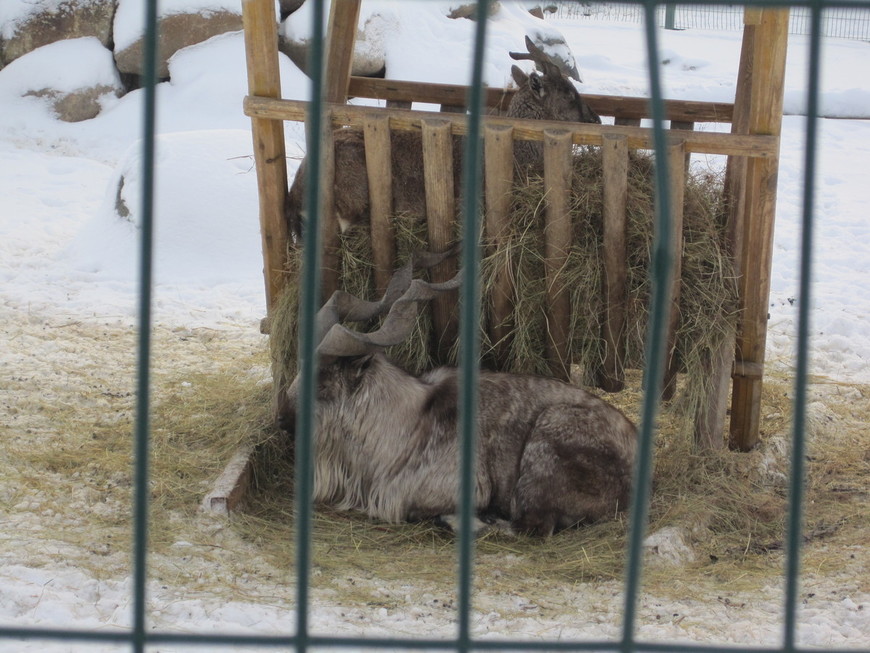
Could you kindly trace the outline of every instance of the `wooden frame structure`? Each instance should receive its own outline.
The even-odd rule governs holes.
[[[696,420],[696,439],[701,446],[714,447],[721,445],[730,384],[732,391],[730,446],[745,451],[758,441],[781,122],[788,9],[746,9],[735,103],[665,101],[665,111],[671,122],[666,157],[670,171],[676,251],[680,252],[685,162],[691,152],[728,155],[726,189],[729,198],[728,239],[739,277],[740,322],[736,345],[729,343],[709,362],[713,390]],[[484,101],[490,114],[484,120],[486,228],[488,238],[498,238],[508,215],[507,199],[512,181],[512,146],[514,139],[543,140],[548,200],[545,235],[548,276],[554,278],[564,261],[570,228],[567,199],[572,145],[600,145],[604,156],[605,286],[606,314],[604,333],[609,352],[599,383],[609,391],[622,387],[621,337],[624,330],[626,189],[629,149],[652,149],[652,130],[639,127],[641,119],[649,116],[648,99],[583,94],[587,103],[601,115],[615,117],[615,126],[510,119],[497,115],[508,103],[512,91],[487,89]],[[461,86],[351,77],[350,68],[361,0],[333,0],[326,44],[326,140],[332,136],[329,127],[350,126],[364,131],[370,183],[375,281],[381,287],[392,269],[392,237],[384,218],[391,213],[390,130],[418,130],[423,134],[430,244],[434,249],[446,246],[454,214],[452,184],[452,136],[466,133],[465,87]],[[278,65],[277,21],[272,0],[243,0],[243,13],[250,90],[243,111],[251,118],[258,180],[267,305],[271,309],[281,289],[288,239],[284,215],[287,180],[282,121],[305,121],[308,103],[281,99]],[[569,330],[567,295],[551,282],[548,322],[550,329],[549,358],[554,375],[564,374]],[[331,145],[324,148],[324,269],[337,270],[337,229],[331,209]],[[511,291],[509,275],[503,274],[492,301],[497,316],[509,314]],[[732,133],[693,132],[695,122],[731,122]],[[348,95],[387,100],[387,108],[347,106]],[[411,111],[411,102],[440,104],[441,112]],[[679,294],[680,268],[677,264],[673,281],[674,307]],[[672,391],[677,368],[671,364],[664,391]],[[337,275],[324,277],[325,295],[337,286]],[[435,308],[435,320],[445,325],[446,309]],[[671,334],[675,332],[677,312],[673,309]]]

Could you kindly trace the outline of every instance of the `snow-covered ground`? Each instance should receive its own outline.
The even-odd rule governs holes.
[[[141,90],[106,102],[99,117],[73,125],[56,120],[44,99],[18,96],[21,87],[57,77],[37,51],[0,71],[0,320],[7,326],[72,324],[119,330],[135,323]],[[249,343],[260,343],[256,325],[264,313],[256,187],[249,124],[240,107],[247,87],[242,35],[230,33],[180,52],[171,61],[171,81],[160,85],[158,99],[155,320],[161,329],[209,329]],[[821,108],[824,115],[866,118],[820,121],[813,307],[813,373],[852,383],[870,384],[870,223],[865,214],[870,201],[870,80],[862,72],[870,67],[870,44],[835,40],[825,42]],[[0,624],[113,629],[129,626],[130,582],[126,575],[97,580],[85,570],[35,560],[6,536],[0,550]],[[768,344],[768,359],[785,366],[792,360],[804,141],[807,39],[792,36],[789,46]],[[780,590],[772,589],[743,598],[745,604],[643,596],[639,638],[774,645],[780,641]],[[485,636],[608,638],[619,636],[620,585],[603,583],[560,588],[561,610],[549,612],[520,597],[481,597],[475,617],[475,630]],[[443,3],[379,3],[394,19],[385,45],[391,77],[467,83],[471,23],[443,18]],[[293,624],[292,591],[277,598],[251,578],[236,579],[243,601],[172,586],[152,586],[155,628],[180,631],[285,633]],[[741,34],[687,31],[661,33],[661,61],[667,98],[732,101]],[[573,50],[588,93],[647,95],[645,47],[638,25],[554,22]],[[333,605],[327,596],[315,597],[312,624],[322,633],[433,636],[452,635],[454,613],[419,586],[389,586],[382,591],[408,597],[420,609],[406,612]],[[870,596],[858,578],[815,576],[820,590],[801,612],[801,643],[814,646],[870,647]],[[486,83],[503,86],[509,78],[508,49],[521,49],[523,32],[537,25],[505,2],[493,21],[486,70]],[[70,41],[53,45],[55,61],[91,63],[69,68],[83,82],[105,79],[105,66],[91,58],[92,42]],[[282,56],[282,83],[285,97],[306,98],[307,78]],[[15,489],[0,484],[0,521],[19,524],[22,515],[13,516]],[[1,650],[73,650],[72,645],[0,641]],[[24,372],[22,358],[6,356],[0,386]],[[302,153],[302,128],[287,124],[288,153]],[[120,197],[131,212],[127,221],[115,217],[119,180],[124,176]],[[220,574],[203,566],[202,577],[221,583]],[[84,644],[79,650],[119,650]],[[864,548],[852,553],[867,564]]]

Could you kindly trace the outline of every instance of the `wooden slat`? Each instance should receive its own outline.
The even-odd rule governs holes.
[[[662,398],[669,401],[675,394],[679,362],[677,354],[677,333],[680,322],[679,304],[681,288],[683,242],[683,229],[685,182],[685,151],[681,143],[670,144],[667,153],[667,162],[669,174],[669,185],[671,204],[671,219],[672,237],[671,250],[674,256],[671,285],[671,306],[668,333],[665,377],[662,387]]]
[[[767,326],[778,164],[778,155],[762,159],[752,159],[747,163],[740,277],[738,284],[741,313],[741,322],[737,340],[738,361],[763,365]],[[750,92],[748,130],[750,134],[762,134],[778,138],[781,131],[785,62],[788,26],[788,9],[765,9],[761,10],[760,21],[755,28],[752,46],[752,78]],[[732,397],[732,413],[730,433],[730,446],[740,450],[749,450],[757,444],[759,435],[762,379],[758,377],[735,376]]]
[[[399,100],[458,106],[467,106],[467,86],[358,77],[351,77],[349,91],[351,96],[388,100]],[[674,100],[665,100],[665,115],[671,120],[698,122],[731,122],[734,105],[726,103]],[[649,98],[610,96],[584,93],[582,97],[592,109],[601,115],[638,120],[650,117]],[[486,88],[484,92],[484,104],[488,107],[505,111],[517,89]]]
[[[571,248],[572,234],[570,211],[571,177],[572,173],[572,151],[571,134],[566,130],[547,129],[544,133],[544,170],[546,209],[544,240],[545,271],[547,284],[547,323],[548,329],[547,356],[552,376],[568,380],[570,376],[570,295],[561,277]]]
[[[570,129],[574,145],[601,145],[603,135],[609,133],[623,134],[627,137],[629,149],[653,149],[653,131],[647,128],[579,123],[571,123],[569,128],[564,122],[515,119],[501,116],[485,116],[484,124],[513,126],[515,139],[526,140],[543,140],[543,130],[548,129]],[[677,138],[684,142],[687,152],[713,154],[739,155],[751,157],[771,157],[778,151],[778,138],[764,135],[745,135],[696,131],[686,135],[680,134]],[[390,129],[418,131],[421,119],[441,119],[450,121],[454,135],[465,135],[467,131],[467,119],[465,115],[395,109],[383,109],[346,105],[332,105],[334,126],[348,126],[361,128],[363,115],[372,111],[385,112],[390,116]],[[306,102],[249,96],[244,101],[244,112],[251,117],[301,121],[306,119]]]
[[[422,134],[426,204],[429,245],[432,251],[439,252],[445,251],[453,242],[455,211],[453,163],[453,142],[450,122],[442,119],[428,120],[422,121]],[[431,303],[436,341],[435,348],[439,362],[445,362],[456,340],[458,329],[455,309],[455,298],[447,294],[436,297]],[[455,276],[456,262],[451,258],[437,266],[429,273],[433,282],[444,282]]]
[[[626,318],[627,268],[626,208],[627,204],[629,159],[626,137],[619,135],[606,135],[602,149],[603,159],[603,241],[602,245],[603,277],[602,281],[605,313],[602,335],[605,345],[604,360],[598,374],[598,385],[607,392],[616,392],[622,390],[624,385],[625,327]]]
[[[287,175],[283,123],[258,117],[251,119],[255,162],[259,187],[259,216],[264,266],[263,270],[267,310],[270,314],[285,283],[284,271],[289,235],[283,209],[287,192]],[[275,9],[272,0],[243,0],[242,6],[248,76],[248,92],[253,95],[277,99],[281,96]]]
[[[329,298],[332,293],[340,288],[341,263],[340,256],[340,230],[334,206],[334,190],[335,164],[333,131],[329,127],[329,120],[325,120],[321,136],[322,150],[322,163],[319,205],[322,244],[323,248],[321,267],[322,271],[322,298]]]
[[[716,351],[710,353],[704,365],[709,367],[710,385],[706,401],[699,406],[695,416],[694,439],[699,448],[721,448],[724,444],[726,413],[733,376],[740,373],[734,369],[735,349],[736,345],[733,338],[727,338]],[[745,204],[745,186],[748,161],[746,157],[729,156],[726,168],[724,187],[724,194],[726,205],[725,243],[735,271],[739,276],[742,266],[742,247]],[[744,27],[740,60],[737,76],[732,133],[746,135],[749,130],[749,102],[751,89],[755,35],[755,25],[748,23]]]
[[[328,102],[344,103],[347,98],[355,40],[359,18],[361,0],[334,0],[330,5],[329,28],[327,35],[326,54],[326,76],[324,92],[324,96]]]
[[[388,117],[380,114],[371,114],[366,116],[363,123],[369,192],[371,240],[375,285],[380,295],[385,291],[395,267],[395,236],[391,220],[393,213],[391,150],[391,142]]]
[[[485,234],[489,248],[486,255],[491,255],[494,250],[504,246],[510,221],[511,198],[514,172],[512,127],[488,125],[484,128],[485,138],[485,199],[486,203]],[[506,361],[510,343],[508,339],[512,329],[512,315],[514,291],[511,272],[505,259],[503,267],[494,271],[494,282],[491,294],[491,308],[489,335],[494,347],[496,365],[499,369]]]

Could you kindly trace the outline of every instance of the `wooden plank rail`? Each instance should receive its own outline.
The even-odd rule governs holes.
[[[662,387],[662,399],[669,400],[675,395],[679,362],[677,354],[677,333],[680,322],[679,302],[680,298],[682,275],[683,232],[685,186],[686,182],[685,151],[682,143],[677,142],[669,145],[666,157],[669,174],[671,209],[672,238],[671,249],[674,258],[671,285],[671,302],[668,332],[665,375]]]
[[[628,258],[627,251],[627,204],[629,157],[625,135],[609,134],[604,137],[602,152],[603,160],[603,234],[602,249],[603,271],[602,290],[604,299],[605,313],[602,336],[605,344],[605,353],[601,368],[598,373],[598,386],[608,392],[618,392],[624,388],[624,364]]]
[[[375,286],[380,296],[385,291],[395,268],[395,234],[391,222],[393,207],[391,141],[387,116],[371,114],[365,118],[363,126],[365,143],[367,174],[369,189],[371,240]]]
[[[511,197],[514,173],[513,152],[513,130],[510,126],[487,125],[484,129],[485,182],[484,186],[486,207],[485,224],[485,238],[488,245],[487,256],[504,247],[510,222]],[[493,344],[496,364],[499,368],[506,362],[509,348],[509,337],[512,330],[512,310],[514,299],[514,290],[512,274],[506,259],[499,268],[494,271],[489,329],[490,338]]]
[[[547,293],[547,325],[548,329],[547,354],[551,374],[556,378],[569,379],[571,362],[570,347],[571,338],[570,327],[571,308],[570,303],[570,294],[564,283],[562,274],[566,267],[573,239],[570,206],[573,167],[571,133],[567,130],[547,129],[544,133],[544,170],[546,210],[544,232],[544,250]]]
[[[348,92],[350,96],[386,100],[395,100],[465,107],[468,88],[461,85],[441,84],[360,77],[351,77]],[[665,100],[665,114],[669,120],[688,122],[731,122],[733,115],[733,103],[722,103],[678,100]],[[599,115],[612,116],[624,119],[645,119],[651,117],[648,98],[609,96],[583,93],[582,97]],[[484,105],[504,113],[517,89],[486,88],[484,94]]]
[[[629,149],[653,149],[653,137],[651,128],[574,123],[567,127],[565,122],[526,120],[496,116],[486,116],[483,124],[512,126],[514,130],[514,138],[521,140],[543,140],[543,131],[547,129],[570,129],[574,145],[601,145],[605,134],[625,134]],[[683,142],[688,153],[716,154],[755,157],[775,157],[778,152],[778,138],[774,136],[692,131],[678,134],[677,138]],[[449,120],[454,135],[465,135],[467,131],[467,117],[462,114],[448,114],[400,109],[388,109],[334,104],[326,107],[331,113],[334,127],[350,126],[361,130],[364,116],[372,112],[383,112],[389,116],[391,130],[419,130],[421,119]],[[300,121],[305,121],[308,102],[285,100],[253,96],[248,96],[244,101],[245,114],[253,118]]]
[[[454,242],[454,225],[456,216],[454,186],[453,141],[450,122],[444,119],[427,119],[422,121],[422,134],[425,192],[429,246],[432,251],[441,252],[448,249]],[[448,294],[441,294],[430,302],[436,341],[434,345],[440,362],[445,362],[458,335],[458,315],[454,309],[456,299]],[[431,269],[430,277],[433,282],[442,283],[453,277],[456,272],[456,262],[452,257]]]

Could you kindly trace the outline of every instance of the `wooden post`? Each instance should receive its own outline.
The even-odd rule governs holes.
[[[709,357],[704,364],[709,367],[709,387],[706,401],[700,405],[695,416],[694,439],[697,447],[704,449],[720,449],[724,444],[725,420],[734,367],[736,343],[733,338],[727,338],[717,351],[710,352]],[[724,191],[727,208],[725,230],[726,246],[736,274],[742,270],[743,240],[747,157],[730,155],[728,159],[725,176]],[[731,133],[744,135],[749,133],[749,116],[756,24],[760,18],[759,10],[746,8],[740,61],[738,71]]]
[[[677,354],[677,333],[680,321],[679,303],[681,288],[683,237],[683,223],[685,187],[685,148],[683,142],[673,142],[668,147],[666,165],[668,166],[670,187],[672,234],[672,250],[674,257],[671,286],[671,306],[667,345],[667,363],[662,390],[662,398],[667,401],[675,395],[679,362]]]
[[[355,40],[359,19],[361,0],[333,0],[330,9],[329,24],[326,47],[326,82],[324,91],[326,102],[342,103],[346,101],[351,71]]]
[[[259,213],[264,269],[265,292],[268,316],[274,307],[285,282],[284,272],[289,241],[288,229],[284,214],[284,205],[287,192],[287,174],[283,125],[282,121],[260,118],[251,118],[255,162],[259,189]],[[243,0],[242,4],[248,78],[248,95],[279,99],[281,95],[278,59],[277,19],[273,0]]]
[[[602,286],[605,308],[605,314],[602,335],[605,345],[604,360],[598,374],[598,386],[608,392],[618,392],[624,388],[624,372],[627,277],[627,250],[626,221],[629,159],[626,136],[609,134],[604,137],[602,146],[603,164],[603,233],[602,254],[604,279]]]
[[[391,138],[388,116],[372,113],[364,118],[363,124],[369,192],[371,238],[375,285],[380,295],[385,291],[395,267],[395,236],[391,220],[393,211],[391,150]]]
[[[429,246],[435,252],[445,251],[454,241],[453,225],[455,220],[452,127],[450,121],[437,119],[423,119],[422,124],[422,135],[424,166],[424,175]],[[448,296],[438,296],[431,302],[435,337],[435,351],[440,362],[445,362],[457,338],[458,327],[454,301]],[[445,282],[455,275],[456,265],[451,258],[431,270],[431,281]]]
[[[489,248],[486,254],[490,255],[504,245],[509,225],[514,168],[513,151],[513,128],[508,126],[485,125],[485,200],[486,204],[485,235]],[[491,310],[489,332],[494,351],[497,367],[501,368],[506,362],[512,325],[513,299],[514,290],[511,271],[504,260],[505,265],[494,271],[494,282],[491,294]]]
[[[767,326],[778,164],[778,155],[765,158],[751,158],[746,165],[745,205],[743,218],[739,276],[739,289],[741,321],[737,339],[737,356],[732,397],[732,413],[729,445],[740,450],[748,450],[756,446],[759,436],[761,393]],[[749,99],[748,134],[781,135],[784,76],[788,27],[788,9],[764,9],[747,10],[747,22],[757,21],[751,43],[751,58],[752,66]]]
[[[570,375],[570,296],[561,279],[561,274],[566,265],[572,242],[572,229],[570,213],[570,204],[572,165],[572,137],[570,132],[563,130],[544,130],[544,175],[547,205],[544,232],[547,291],[547,318],[548,328],[547,355],[552,375],[559,378],[568,379]]]
[[[326,37],[324,101],[331,103],[345,103],[350,76],[354,44],[361,0],[335,0],[330,6],[329,25]],[[322,264],[322,296],[326,298],[339,288],[341,272],[339,228],[334,205],[334,156],[332,116],[327,112],[323,121],[323,131],[319,136],[322,142],[320,211],[323,249]]]

